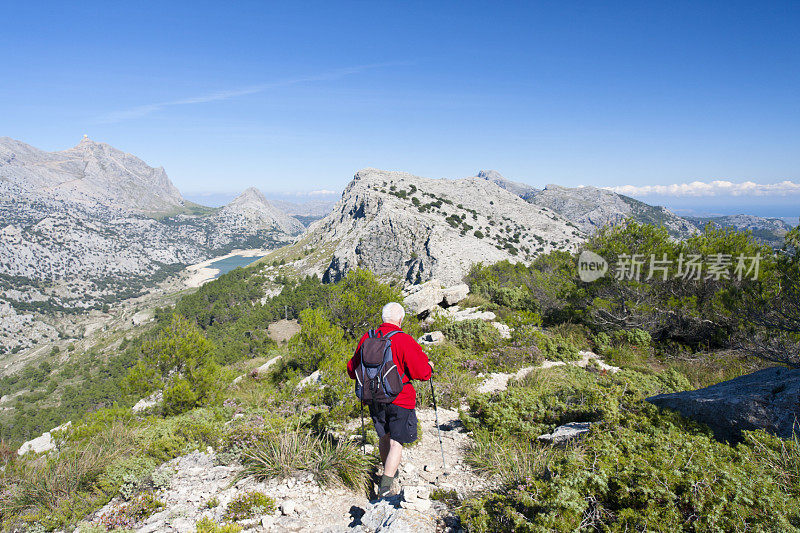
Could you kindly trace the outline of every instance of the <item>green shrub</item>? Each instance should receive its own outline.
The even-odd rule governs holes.
[[[272,514],[276,509],[274,499],[260,492],[254,491],[238,495],[227,505],[223,519],[236,521],[246,519],[265,514]]]
[[[542,333],[537,334],[538,340],[537,344],[542,354],[546,359],[554,361],[574,361],[580,359],[580,347],[570,338],[559,334],[549,335]]]
[[[500,344],[502,340],[497,329],[483,320],[474,319],[457,322],[452,322],[443,326],[442,331],[447,338],[461,348],[476,351],[482,351]]]
[[[233,523],[219,525],[208,517],[203,517],[196,525],[196,533],[238,533],[243,530],[240,525]]]
[[[167,415],[179,414],[198,406],[211,404],[218,398],[221,388],[219,367],[214,359],[215,347],[201,332],[194,323],[177,314],[173,314],[169,322],[159,332],[155,338],[144,344],[142,357],[130,371],[125,382],[127,389],[143,396],[157,389],[164,389],[163,409]]]
[[[594,422],[602,420],[609,423],[619,420],[623,411],[638,410],[644,398],[655,394],[689,389],[690,385],[684,376],[674,371],[650,375],[624,369],[614,374],[604,375],[569,366],[564,366],[530,372],[521,382],[512,382],[508,390],[490,395],[474,395],[469,402],[471,418],[467,418],[466,423],[471,429],[484,429],[490,432],[532,440],[566,423],[584,421]]]
[[[686,427],[675,417],[667,415],[654,426],[650,422],[659,418],[654,409],[646,409],[654,417],[648,420],[626,415],[624,423],[613,430],[593,431],[581,446],[564,450],[562,459],[549,462],[545,471],[523,481],[517,479],[503,490],[470,500],[460,510],[461,521],[469,531],[567,531],[580,530],[635,531],[649,530],[678,531],[795,531],[800,523],[799,494],[797,484],[781,485],[767,462],[759,460],[753,448],[744,446],[734,448],[714,440],[706,433],[698,433]]]

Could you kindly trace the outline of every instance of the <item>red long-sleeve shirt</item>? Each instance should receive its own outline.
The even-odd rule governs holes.
[[[408,379],[425,381],[431,378],[432,372],[427,355],[423,351],[419,344],[409,335],[403,332],[398,326],[388,323],[384,323],[375,331],[385,335],[392,331],[401,331],[391,338],[391,345],[393,360],[398,369],[402,369]],[[392,403],[400,407],[408,409],[414,409],[416,405],[416,391],[410,382],[405,384],[399,395]],[[354,355],[347,363],[347,371],[351,379],[356,380],[355,369],[360,363],[360,349],[363,342],[369,336],[366,332],[360,340]]]

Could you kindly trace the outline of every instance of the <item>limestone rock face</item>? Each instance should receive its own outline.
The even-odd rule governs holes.
[[[457,180],[423,178],[400,172],[365,169],[356,173],[332,213],[309,228],[308,247],[332,246],[333,251],[330,263],[324,266],[323,277],[326,281],[335,281],[352,269],[362,266],[381,276],[398,276],[410,283],[419,283],[436,278],[446,286],[457,285],[477,261],[489,264],[504,260],[527,261],[555,249],[572,250],[584,240],[584,234],[553,211],[530,204],[492,182],[477,177]]]
[[[718,439],[730,441],[741,440],[741,431],[763,429],[782,438],[791,438],[793,431],[800,432],[797,425],[800,420],[800,369],[773,367],[701,389],[654,396],[646,399],[650,403],[677,411],[686,417],[709,425]]]

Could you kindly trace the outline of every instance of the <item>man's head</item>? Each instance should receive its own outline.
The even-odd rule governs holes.
[[[390,302],[383,307],[382,312],[382,318],[383,322],[393,324],[399,327],[402,327],[402,323],[405,315],[404,309],[402,305],[396,302]]]

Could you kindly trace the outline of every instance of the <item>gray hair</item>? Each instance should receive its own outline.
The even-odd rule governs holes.
[[[405,311],[403,307],[400,303],[396,302],[391,302],[382,307],[382,319],[384,322],[399,323],[403,320],[405,315]]]

